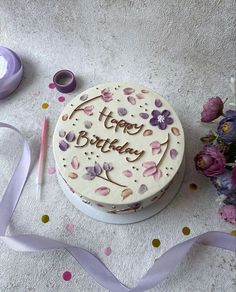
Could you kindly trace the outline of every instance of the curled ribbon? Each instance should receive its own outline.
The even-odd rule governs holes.
[[[2,99],[10,95],[18,86],[22,79],[23,75],[23,68],[22,63],[20,59],[16,54],[16,53],[11,50],[7,48],[3,47],[0,46],[0,57],[3,57],[4,62],[6,62],[6,71],[2,77],[0,75],[0,99]]]
[[[174,246],[157,259],[153,265],[138,283],[136,287],[130,289],[121,283],[103,263],[94,255],[88,251],[80,247],[73,246],[68,244],[38,235],[28,234],[5,236],[7,227],[16,207],[28,175],[31,162],[31,157],[29,145],[18,130],[12,126],[4,123],[0,123],[0,127],[12,129],[20,135],[24,143],[22,156],[10,181],[0,203],[0,238],[8,247],[18,251],[30,252],[44,250],[63,249],[67,250],[91,277],[93,277],[98,284],[112,292],[142,292],[152,288],[169,276],[186,255],[189,250],[196,244],[201,244],[220,248],[236,252],[236,237],[227,233],[215,231],[210,231],[185,241]]]

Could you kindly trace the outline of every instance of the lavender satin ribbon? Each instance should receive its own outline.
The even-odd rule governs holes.
[[[182,260],[190,249],[197,243],[216,247],[236,252],[236,237],[226,233],[222,232],[213,231],[205,233],[185,241],[176,245],[170,249],[159,258],[138,283],[135,288],[130,289],[121,283],[96,256],[83,248],[70,245],[38,235],[28,234],[5,236],[7,227],[16,207],[28,175],[31,161],[31,157],[29,145],[18,130],[10,125],[4,123],[0,123],[0,127],[8,128],[17,132],[21,137],[24,143],[22,156],[11,179],[0,203],[0,239],[9,247],[17,251],[23,251],[28,252],[44,250],[65,249],[72,255],[89,275],[94,278],[97,283],[106,289],[113,292],[142,292],[152,288],[168,277],[170,273],[174,271],[177,266]]]
[[[0,57],[4,57],[3,58],[7,64],[6,72],[5,73],[1,79],[0,77],[0,99],[2,99],[8,96],[14,91],[15,91],[22,79],[23,75],[23,68],[22,63],[20,59],[16,54],[16,53],[11,50],[7,48],[3,47],[0,46]]]

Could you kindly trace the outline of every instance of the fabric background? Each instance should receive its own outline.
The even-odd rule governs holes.
[[[114,226],[96,222],[77,211],[65,197],[59,187],[55,175],[45,175],[45,183],[43,189],[43,201],[38,204],[35,199],[36,187],[35,183],[36,171],[33,169],[7,233],[36,233],[84,247],[96,253],[121,281],[132,287],[148,269],[156,259],[169,248],[186,238],[181,231],[184,226],[190,226],[191,232],[189,237],[211,230],[230,231],[236,227],[226,223],[218,217],[215,191],[207,180],[196,173],[192,161],[194,154],[202,147],[198,137],[208,128],[204,128],[198,123],[203,102],[209,97],[216,95],[230,98],[229,79],[235,72],[235,2],[231,0],[221,0],[203,1],[198,0],[142,1],[107,0],[87,1],[46,1],[0,0],[0,45],[9,47],[16,51],[23,59],[25,70],[24,80],[14,95],[0,103],[0,120],[18,127],[28,139],[32,147],[34,157],[37,158],[41,120],[46,113],[50,119],[50,134],[46,167],[54,166],[51,143],[51,139],[56,121],[65,104],[80,92],[96,84],[115,81],[129,81],[143,84],[157,91],[174,106],[182,121],[186,136],[186,148],[187,168],[183,185],[178,195],[172,203],[158,215],[138,224],[123,226]],[[70,255],[61,251],[36,253],[16,253],[0,243],[0,292],[46,291],[75,292],[104,291],[80,267]],[[230,292],[235,291],[236,280],[235,275],[236,263],[234,253],[200,246],[194,249],[171,277],[152,290],[162,292],[208,291],[217,292],[225,291]],[[0,195],[4,190],[18,157],[21,146],[18,140],[10,131],[0,130]],[[78,89],[66,96],[66,103],[60,103],[56,100],[61,94],[47,87],[55,72],[64,68],[70,69],[77,75]],[[62,274],[67,269],[74,275],[70,282],[63,281]],[[65,231],[66,223],[74,223],[75,232],[69,236]],[[160,238],[161,246],[155,250],[151,244],[152,238]],[[108,257],[104,256],[101,249],[106,246],[111,246],[112,254]],[[40,217],[44,214],[49,214],[50,220],[48,224],[43,224]],[[191,182],[198,184],[198,189],[195,193],[188,188]],[[43,102],[49,102],[49,107],[46,111],[40,107]]]

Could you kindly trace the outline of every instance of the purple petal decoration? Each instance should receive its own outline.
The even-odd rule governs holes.
[[[66,151],[69,147],[69,144],[63,140],[62,139],[59,143],[59,147],[62,151]]]
[[[72,159],[71,164],[71,165],[74,169],[78,169],[79,168],[79,164],[78,159],[75,155]]]
[[[84,125],[86,129],[90,129],[92,126],[92,122],[90,121],[86,121],[85,120]]]
[[[135,92],[136,91],[132,88],[124,88],[123,91],[125,95],[129,95]]]
[[[76,138],[74,133],[71,131],[70,132],[69,131],[65,137],[65,139],[69,142],[73,142],[75,139]]]
[[[126,170],[122,172],[124,176],[125,175],[127,177],[132,177],[133,174],[132,173],[130,170]]]
[[[87,167],[85,168],[87,172],[87,173],[93,176],[96,176],[96,173],[94,167]]]
[[[94,170],[96,174],[96,175],[100,175],[102,173],[102,169],[100,165],[96,162],[95,163]]]
[[[80,100],[84,101],[88,99],[88,95],[86,94],[85,94],[81,96],[80,99]]]
[[[132,104],[133,105],[137,104],[136,103],[136,99],[134,97],[130,96],[127,97],[128,102]]]
[[[171,149],[170,151],[170,155],[172,159],[175,159],[177,157],[178,153],[176,149]]]
[[[140,113],[139,116],[144,119],[148,119],[149,118],[149,114],[145,113]]]
[[[96,193],[100,195],[105,196],[109,194],[110,193],[110,189],[107,187],[103,186],[98,188],[95,190],[95,194]]]
[[[145,184],[141,184],[138,190],[139,195],[140,194],[144,194],[148,189],[148,188]]]
[[[111,163],[104,162],[103,167],[103,168],[105,171],[109,171],[113,170],[113,167]]]
[[[155,106],[157,107],[161,107],[162,105],[162,103],[160,99],[156,99],[155,102]]]
[[[95,176],[89,173],[87,173],[83,175],[83,178],[87,180],[93,180],[96,176],[95,174]]]
[[[128,112],[126,108],[118,108],[118,110],[117,111],[120,116],[125,116]]]

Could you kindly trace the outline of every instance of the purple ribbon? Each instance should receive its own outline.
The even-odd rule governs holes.
[[[11,50],[7,48],[3,47],[0,46],[0,57],[2,56],[5,61],[6,61],[7,65],[6,71],[2,78],[0,78],[0,99],[2,99],[10,95],[18,86],[22,79],[23,75],[23,68],[22,63],[19,57]]]
[[[28,234],[5,236],[7,227],[16,207],[29,172],[31,161],[31,157],[29,145],[18,130],[12,126],[4,123],[0,123],[0,127],[12,129],[19,134],[23,142],[23,152],[21,158],[11,179],[0,203],[0,238],[8,247],[18,251],[30,252],[43,250],[66,249],[78,262],[89,275],[94,278],[97,283],[106,289],[113,292],[142,292],[152,288],[168,277],[170,273],[174,271],[186,255],[189,250],[196,244],[200,244],[212,246],[236,252],[236,237],[227,233],[215,231],[207,232],[178,244],[170,249],[157,259],[153,265],[141,279],[135,288],[130,289],[121,283],[101,261],[94,255],[88,251],[80,247],[73,246],[68,244],[38,235]]]

